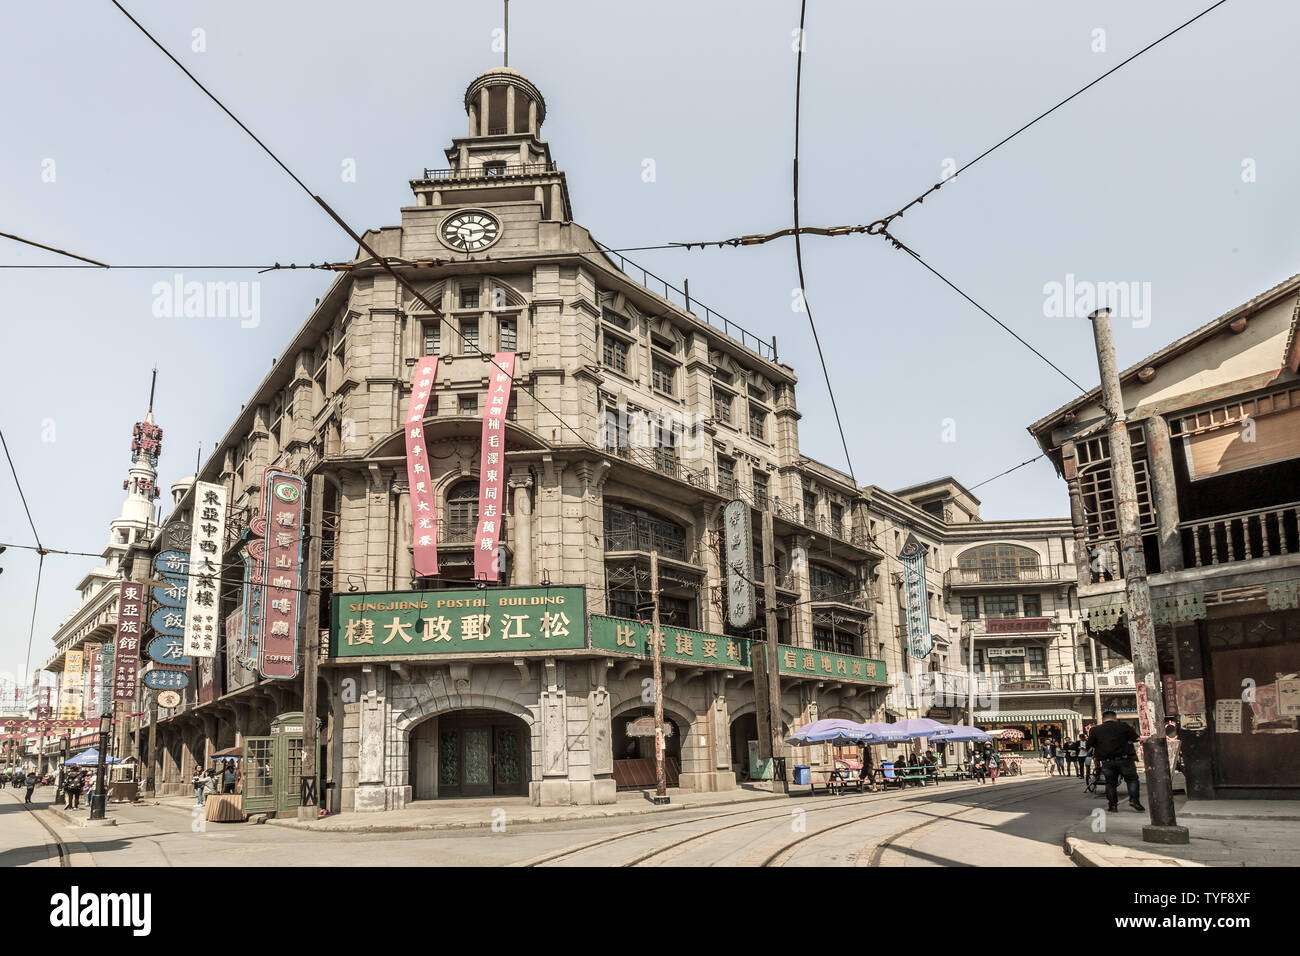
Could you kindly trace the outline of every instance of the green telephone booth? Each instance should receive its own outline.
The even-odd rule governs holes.
[[[303,744],[303,712],[290,712],[278,716],[272,721],[270,737],[246,737],[244,745],[244,787],[243,808],[245,813],[295,814],[301,803],[301,779]],[[320,780],[318,767],[317,788],[319,793]]]

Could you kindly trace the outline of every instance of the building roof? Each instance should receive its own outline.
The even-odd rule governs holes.
[[[1250,315],[1282,298],[1300,292],[1300,274],[1296,274],[1141,360],[1121,373],[1121,385],[1136,379],[1139,372],[1146,367],[1158,368],[1169,361],[1194,349],[1217,335],[1234,322]],[[1043,445],[1041,435],[1060,423],[1064,417],[1083,408],[1101,402],[1101,391],[1099,385],[1028,426],[1028,431]],[[1291,337],[1284,360],[1294,350],[1297,324],[1300,320],[1300,309],[1292,321]]]
[[[963,494],[969,498],[977,505],[982,502],[967,488],[951,476],[945,476],[893,491],[892,494],[900,497],[913,495],[929,489],[937,489],[947,485],[955,486]]]

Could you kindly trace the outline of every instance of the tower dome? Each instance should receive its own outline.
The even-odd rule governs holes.
[[[464,102],[469,118],[469,137],[524,134],[539,136],[540,127],[545,118],[545,101],[536,87],[519,71],[506,67],[497,67],[480,74],[467,88]]]

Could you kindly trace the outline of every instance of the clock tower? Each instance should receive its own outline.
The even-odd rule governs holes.
[[[540,92],[520,71],[501,66],[482,73],[468,87],[463,100],[468,117],[468,135],[454,139],[447,151],[448,169],[425,169],[423,177],[410,182],[418,207],[442,207],[447,213],[437,224],[437,238],[448,249],[472,254],[490,248],[502,234],[502,224],[494,206],[528,203],[541,204],[541,220],[571,222],[572,214],[565,177],[552,160],[548,144],[539,137],[547,106]]]

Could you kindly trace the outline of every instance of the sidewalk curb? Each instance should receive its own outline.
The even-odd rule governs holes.
[[[49,803],[44,809],[60,819],[67,825],[79,829],[106,826],[116,826],[118,821],[114,818],[106,816],[102,821],[92,821],[88,818],[78,817],[64,808]]]
[[[369,824],[362,822],[345,826],[320,827],[319,821],[305,822],[290,818],[270,818],[265,822],[270,825],[326,834],[383,833],[466,830],[490,828],[494,823],[490,817],[480,821],[466,822],[437,822],[413,824]],[[558,815],[517,821],[510,824],[515,827],[559,823],[577,823],[590,820],[640,816],[650,814],[744,804],[760,804],[789,797],[784,794],[769,794],[765,796],[706,803],[681,803],[658,806],[653,805],[565,816]]]

